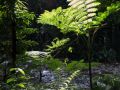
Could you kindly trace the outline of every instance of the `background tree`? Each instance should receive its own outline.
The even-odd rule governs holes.
[[[28,11],[25,5],[22,1],[18,0],[14,0],[10,1],[11,0],[7,0],[3,1],[0,1],[0,26],[1,24],[0,31],[0,47],[1,45],[0,50],[3,53],[0,53],[0,63],[1,71],[0,76],[2,77],[1,80],[2,82],[3,80],[5,84],[6,82],[6,81],[11,74],[10,75],[10,71],[9,73],[10,68],[15,68],[19,65],[17,63],[21,55],[24,55],[26,50],[31,46],[36,44],[37,43],[33,41],[26,38],[28,37],[25,37],[31,34],[37,32],[37,29],[35,29],[31,28],[32,20],[34,20],[35,15],[34,14],[34,13]],[[14,74],[13,72],[12,74]]]

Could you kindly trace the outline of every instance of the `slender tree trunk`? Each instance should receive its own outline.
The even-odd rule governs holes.
[[[88,55],[89,67],[89,71],[90,83],[90,90],[94,89],[93,88],[92,81],[92,70],[90,69],[92,69],[91,65],[92,53],[92,47],[91,38],[90,31],[87,32],[89,32],[88,35]]]

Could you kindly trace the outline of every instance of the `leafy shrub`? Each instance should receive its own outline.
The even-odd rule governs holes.
[[[23,88],[24,90],[26,82],[24,81],[28,80],[27,76],[26,76],[24,71],[20,68],[11,68],[10,71],[10,73],[14,72],[14,74],[10,75],[9,76],[9,77],[6,82],[7,86],[8,84],[9,89],[13,90],[18,89],[19,89]]]

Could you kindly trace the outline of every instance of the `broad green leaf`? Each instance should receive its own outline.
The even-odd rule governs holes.
[[[11,73],[12,71],[16,71],[18,69],[16,68],[12,68],[10,69]]]
[[[73,50],[73,48],[71,47],[69,47],[68,50],[71,54]]]
[[[7,78],[7,83],[14,82],[17,80],[14,78],[9,78],[8,80]]]
[[[25,87],[24,83],[20,83],[16,85],[19,86],[21,88],[25,88]]]
[[[11,73],[13,71],[18,71],[22,74],[25,75],[25,72],[20,68],[12,68],[10,69]]]
[[[18,68],[17,69],[21,74],[25,75],[25,73],[22,69]]]

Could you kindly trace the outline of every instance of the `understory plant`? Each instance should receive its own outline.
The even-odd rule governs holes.
[[[76,0],[70,0],[70,1],[69,5],[71,6],[66,9],[62,9],[61,7],[56,8],[58,9],[54,9],[51,11],[46,11],[42,14],[40,15],[38,19],[38,23],[47,24],[55,26],[59,29],[60,29],[60,32],[62,32],[64,36],[65,35],[71,32],[76,34],[78,36],[84,35],[88,37],[89,37],[89,33],[92,32],[94,32],[90,34],[90,40],[91,44],[93,43],[95,34],[99,29],[105,25],[107,25],[104,22],[107,17],[111,14],[116,12],[119,11],[120,3],[119,1],[116,2],[111,4],[110,6],[107,6],[106,10],[102,12],[99,12],[99,9],[97,7],[101,4],[95,0],[80,0],[82,1]],[[50,46],[49,45],[47,50],[52,51],[54,51],[54,48],[59,48],[61,46],[68,44],[69,40],[64,40],[65,38],[62,39],[57,39],[53,40],[52,44]],[[84,39],[84,40],[88,45],[88,39]],[[64,43],[60,43],[64,41],[63,40],[66,42]],[[60,44],[57,43],[59,42]]]
[[[71,6],[66,9],[63,9],[60,7],[51,11],[46,11],[42,14],[40,15],[38,19],[38,23],[47,24],[55,26],[59,29],[60,29],[60,33],[61,32],[65,35],[70,32],[75,33],[77,36],[84,35],[88,38],[84,40],[86,43],[87,48],[88,52],[87,58],[89,62],[89,68],[90,82],[91,90],[92,90],[92,79],[91,66],[91,62],[93,54],[92,47],[94,41],[95,35],[98,30],[105,25],[107,24],[103,23],[107,17],[111,14],[120,10],[120,2],[118,1],[114,3],[113,3],[109,6],[107,6],[106,10],[102,12],[99,12],[98,6],[101,4],[96,0],[67,0],[71,3],[68,4]],[[56,42],[50,46],[49,45],[49,50],[53,51],[54,47],[58,46],[58,48],[61,44],[61,46],[66,45],[66,43],[58,44],[56,43],[57,41]],[[60,43],[60,40],[59,41]]]
[[[24,69],[18,68],[11,68],[9,72],[9,75],[6,81],[6,83],[2,82],[4,83],[1,83],[0,90],[14,90],[19,89],[17,90],[24,89],[26,88],[26,80],[30,79],[28,78],[23,70]]]

